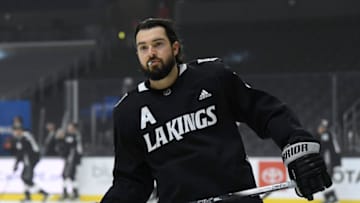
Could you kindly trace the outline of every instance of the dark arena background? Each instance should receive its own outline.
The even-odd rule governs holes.
[[[136,23],[148,17],[162,17],[174,19],[182,40],[186,61],[197,58],[220,57],[252,87],[265,90],[287,103],[299,117],[305,128],[316,134],[318,124],[325,121],[333,135],[337,163],[333,175],[334,187],[340,203],[351,203],[360,202],[359,188],[360,184],[360,1],[354,0],[152,0],[0,0],[0,202],[19,202],[23,197],[24,186],[21,181],[19,172],[13,172],[14,158],[11,152],[11,142],[13,119],[20,115],[24,127],[33,134],[43,155],[35,170],[34,181],[50,193],[49,202],[59,202],[64,182],[61,176],[64,163],[56,153],[50,153],[54,146],[47,146],[49,133],[46,128],[48,123],[54,123],[56,130],[65,129],[69,122],[77,122],[83,149],[82,159],[76,177],[79,190],[79,198],[66,200],[72,202],[98,202],[112,183],[113,152],[112,108],[124,94],[143,80],[133,43],[133,31]],[[262,140],[245,124],[240,123],[239,127],[258,185],[263,186],[287,180],[288,176],[280,157],[281,150],[270,140]],[[293,189],[270,193],[264,199],[264,203],[281,202],[308,202],[297,197]],[[324,202],[324,195],[318,192],[313,202]],[[41,195],[34,195],[33,202],[41,201]],[[150,198],[148,202],[156,202],[156,198]]]

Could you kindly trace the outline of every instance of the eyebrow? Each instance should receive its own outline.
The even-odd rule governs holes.
[[[151,42],[162,41],[166,41],[165,38],[156,38],[151,41]],[[138,41],[137,46],[142,45],[147,43],[145,42],[139,42]]]

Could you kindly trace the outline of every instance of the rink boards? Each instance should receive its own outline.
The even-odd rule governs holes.
[[[92,202],[99,201],[103,195],[111,185],[112,179],[113,157],[84,157],[81,164],[78,169],[78,183],[81,196],[80,200],[84,202]],[[360,202],[360,158],[343,158],[341,167],[336,168],[333,179],[334,183],[334,188],[342,203],[351,203]],[[43,158],[35,168],[35,182],[53,195],[50,200],[55,202],[62,191],[62,181],[61,174],[63,166],[63,160],[56,158]],[[288,180],[287,172],[280,158],[251,157],[250,161],[253,167],[254,175],[259,186],[263,186]],[[15,159],[9,158],[0,158],[0,200],[6,200],[8,201],[22,199],[23,185],[20,179],[20,169],[13,175],[12,170]],[[299,199],[293,189],[274,192],[265,199],[265,203],[272,203],[307,202],[309,201]],[[323,199],[322,193],[316,194],[314,203],[319,202]],[[39,198],[41,196],[35,196],[35,200]]]

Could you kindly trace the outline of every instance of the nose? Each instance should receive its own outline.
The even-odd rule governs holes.
[[[156,48],[152,46],[149,46],[148,52],[149,51],[148,53],[151,57],[156,55]]]

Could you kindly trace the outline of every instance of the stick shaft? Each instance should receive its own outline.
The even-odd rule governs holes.
[[[280,190],[292,188],[296,187],[296,183],[295,182],[291,180],[292,181],[288,181],[271,185],[260,187],[249,189],[237,192],[231,193],[230,193],[226,195],[199,200],[190,202],[191,203],[211,203],[216,202],[230,198],[233,196],[245,197],[248,196],[255,196],[266,193]]]
[[[255,188],[237,192],[233,193],[233,195],[244,196],[254,196],[266,193],[280,190],[285,189],[292,188],[296,187],[296,183],[293,181],[288,181],[284,182],[271,185]]]

